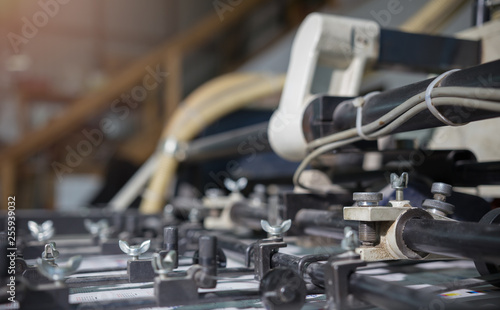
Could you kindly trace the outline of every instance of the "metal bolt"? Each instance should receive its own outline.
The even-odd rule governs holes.
[[[85,227],[93,237],[98,237],[100,241],[101,240],[107,240],[111,234],[112,230],[109,225],[108,221],[106,219],[102,219],[98,221],[94,222],[88,219],[84,219],[84,225]]]
[[[46,221],[40,225],[33,221],[28,221],[28,227],[32,236],[36,239],[41,242],[46,241],[53,237],[53,236],[55,232],[53,225],[53,221],[49,220],[47,221]]]
[[[399,178],[397,174],[393,173],[391,173],[390,177],[391,187],[396,190],[395,191],[396,197],[396,201],[402,201],[404,200],[404,196],[403,191],[408,185],[408,174],[407,172],[403,172]]]
[[[76,271],[80,265],[82,260],[82,255],[77,255],[79,256],[74,256],[69,259],[68,262],[63,265],[55,266],[46,261],[41,258],[37,258],[37,267],[40,272],[41,273],[48,278],[53,280],[59,285],[63,285],[64,278],[70,275]]]
[[[292,222],[291,219],[288,219],[280,224],[280,225],[275,226],[271,226],[268,221],[264,220],[261,220],[261,225],[262,229],[268,233],[270,237],[275,238],[281,238],[283,234],[289,230],[291,226]]]
[[[227,189],[233,193],[238,193],[245,188],[248,183],[248,180],[244,177],[234,181],[229,178],[227,178],[224,180],[224,184]]]
[[[378,204],[383,198],[383,194],[379,192],[354,192],[353,195],[353,199],[359,207],[360,206],[378,206]]]
[[[56,260],[59,256],[59,252],[56,249],[56,244],[55,242],[52,242],[45,244],[44,250],[42,253],[42,260],[43,260],[50,264],[54,266],[58,266],[57,265],[55,262],[55,258]]]
[[[434,195],[433,194],[433,199],[427,199],[422,203],[422,207],[426,209],[428,212],[437,214],[443,216],[447,216],[453,214],[455,206],[446,202],[446,197],[449,197],[452,193],[452,186],[448,184],[439,182],[432,183],[431,191]]]
[[[123,240],[119,240],[119,246],[122,251],[128,255],[132,257],[132,260],[138,260],[140,255],[144,253],[150,248],[151,240],[147,240],[143,242],[143,243],[139,245],[135,245],[131,246],[127,242]]]
[[[213,278],[217,276],[217,238],[214,236],[210,236],[206,235],[199,238],[199,264],[202,266],[201,273],[198,273],[197,280],[198,284],[203,288],[214,288],[218,282]]]
[[[178,228],[176,227],[165,227],[164,230],[164,250],[165,252],[170,253],[171,251],[178,252]],[[178,266],[177,254],[176,256],[174,269],[175,268],[179,267]]]
[[[448,184],[439,182],[436,182],[432,184],[431,191],[434,195],[433,199],[441,201],[446,201],[446,197],[447,197],[451,196],[452,192],[452,186]]]
[[[377,226],[376,222],[372,222],[360,221],[358,230],[359,234],[359,239],[364,246],[373,246],[378,242],[379,238],[377,230]],[[378,204],[383,198],[383,194],[378,192],[354,192],[353,195],[353,199],[357,205],[363,207],[367,207],[378,206]]]

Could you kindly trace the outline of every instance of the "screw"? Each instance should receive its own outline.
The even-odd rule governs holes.
[[[57,265],[55,262],[55,258],[56,260],[59,256],[59,252],[56,249],[56,244],[55,242],[52,242],[45,244],[44,250],[42,253],[42,260],[43,260],[50,264],[54,266],[58,266]]]
[[[289,219],[281,223],[281,225],[273,226],[270,225],[268,221],[264,220],[261,220],[261,225],[262,229],[268,233],[272,238],[281,238],[283,234],[289,230],[291,226],[292,222],[291,219]]]
[[[427,199],[422,203],[422,207],[426,209],[429,212],[438,214],[442,216],[447,216],[453,214],[455,206],[446,202],[446,197],[449,197],[452,193],[452,186],[448,184],[439,182],[432,183],[431,191],[434,195],[433,194],[433,199]]]
[[[383,198],[383,194],[378,192],[354,192],[353,195],[353,199],[359,207],[360,206],[378,206],[378,204]]]
[[[201,288],[213,288],[217,285],[217,280],[213,278],[217,276],[217,237],[205,235],[200,237],[199,242],[199,264],[202,268],[201,271],[203,272],[197,274],[197,281]]]
[[[55,232],[52,220],[47,220],[49,221],[46,221],[40,225],[33,221],[28,221],[28,227],[32,236],[40,242],[50,240],[48,239],[52,238]]]
[[[170,253],[171,251],[178,252],[178,228],[176,227],[165,227],[164,230],[164,250],[165,252]],[[178,261],[179,260],[175,259],[174,269],[178,267]]]
[[[396,190],[395,191],[396,197],[396,201],[403,201],[404,199],[403,191],[408,185],[408,174],[407,172],[403,172],[399,178],[397,174],[393,173],[391,173],[390,177],[391,187]]]
[[[88,219],[84,219],[84,225],[85,227],[93,237],[98,237],[100,241],[101,240],[106,240],[108,239],[110,235],[112,230],[109,225],[108,221],[106,219],[102,219],[98,221],[94,222]]]
[[[127,242],[123,240],[119,240],[119,246],[122,251],[128,255],[132,257],[132,260],[138,260],[140,255],[144,253],[150,248],[151,240],[147,240],[143,242],[143,243],[139,245],[135,245],[131,246]]]
[[[227,189],[233,193],[238,193],[245,188],[248,183],[248,180],[245,178],[243,177],[239,179],[235,181],[234,181],[229,178],[227,178],[224,180],[224,184]]]
[[[452,186],[448,184],[439,182],[432,183],[431,192],[435,195],[432,197],[436,200],[442,201],[446,201],[446,197],[447,197],[451,196],[452,192]]]
[[[377,243],[379,238],[377,230],[377,226],[376,222],[359,221],[359,239],[364,246],[373,246]],[[383,194],[378,192],[354,192],[353,195],[353,199],[359,207],[367,207],[378,206],[378,204],[383,198]]]

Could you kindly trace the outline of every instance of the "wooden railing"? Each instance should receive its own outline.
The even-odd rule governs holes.
[[[113,78],[101,88],[76,101],[61,115],[39,130],[25,134],[18,142],[0,152],[0,173],[2,208],[6,208],[7,197],[16,193],[17,167],[29,157],[50,146],[66,136],[82,127],[88,119],[95,117],[105,110],[113,100],[119,98],[120,94],[129,90],[146,74],[145,69],[149,66],[154,70],[159,64],[168,75],[165,81],[164,120],[168,119],[180,101],[182,92],[182,64],[183,56],[186,52],[198,47],[222,31],[239,21],[265,1],[261,0],[245,0],[231,10],[225,13],[222,20],[214,8],[214,13],[203,19],[187,31],[178,35],[128,67],[124,71]]]

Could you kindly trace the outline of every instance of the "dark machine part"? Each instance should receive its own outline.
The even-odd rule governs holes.
[[[300,219],[298,213],[307,209],[316,209],[316,211],[327,210],[333,213],[328,217],[333,219],[335,217],[342,218],[342,209],[344,205],[348,205],[352,202],[351,195],[346,192],[331,194],[321,195],[306,193],[295,193],[291,191],[286,191],[281,195],[283,202],[282,219],[292,219],[292,226],[288,234],[291,235],[301,233],[299,228],[301,225],[298,221],[306,221],[315,219],[315,215],[311,214],[302,214]]]
[[[279,248],[286,247],[287,245],[282,238],[270,238],[257,241],[254,245],[253,250],[253,260],[255,268],[255,280],[261,280],[268,271],[272,269],[272,257],[278,253]]]
[[[381,29],[379,44],[379,56],[376,65],[381,66],[393,65],[404,66],[416,70],[430,72],[436,72],[448,70],[455,68],[465,68],[480,64],[481,54],[481,42],[434,35],[418,34],[403,32],[395,30]],[[423,46],[432,46],[432,49],[421,48]],[[440,50],[440,54],[435,52]]]
[[[178,235],[178,228],[176,227],[165,227],[163,233],[164,231],[163,238],[163,248],[160,252],[161,257],[165,257],[170,251],[174,251],[179,254],[178,245],[179,240]],[[178,255],[175,255],[175,261],[174,268],[178,268]]]
[[[218,268],[225,268],[227,265],[227,259],[225,254],[222,248],[218,246],[217,250],[216,259],[216,263]],[[193,264],[199,264],[199,250],[196,250],[193,255]]]
[[[299,227],[303,228],[310,227],[320,227],[339,228],[343,228],[347,226],[350,226],[354,228],[358,226],[358,222],[354,221],[347,221],[343,220],[343,215],[342,210],[338,211],[330,211],[322,210],[308,209],[304,208],[296,214],[294,223]]]
[[[292,227],[288,234],[292,235],[300,233],[302,229],[308,226],[315,226],[341,228],[353,225],[357,226],[357,223],[350,221],[345,221],[342,219],[343,215],[341,206],[352,203],[351,195],[347,194],[330,194],[323,196],[312,194],[308,194],[285,192],[283,195],[283,204],[281,210],[281,215],[283,219],[292,219]],[[268,217],[268,212],[266,208],[260,207],[254,207],[245,202],[236,202],[232,207],[230,212],[231,220],[238,224],[257,231],[261,230],[260,221]],[[335,210],[327,210],[333,207]]]
[[[200,277],[197,282],[201,288],[214,288],[218,282],[215,278],[217,275],[217,238],[214,236],[209,236],[205,235],[207,236],[202,236],[199,240],[199,263],[202,268],[202,272]]]
[[[262,207],[254,207],[250,205],[244,201],[240,201],[233,204],[231,208],[230,213],[231,220],[235,223],[254,230],[259,232],[261,229],[261,225],[260,223],[261,219],[266,219],[268,216],[268,212],[266,208]]]
[[[356,109],[350,101],[339,100],[338,98],[326,96],[319,96],[311,101],[305,112],[303,120],[303,131],[308,142],[324,136],[349,129],[355,128],[356,114]],[[423,92],[434,79],[427,80],[394,89],[388,90],[374,96],[365,102],[362,115],[363,125],[374,121],[416,94]],[[491,62],[452,73],[441,81],[440,87],[456,86],[469,87],[498,88],[500,84],[500,61]],[[471,111],[468,107],[454,107],[444,106],[439,108],[440,112],[454,122],[468,122],[491,118],[498,117],[500,114],[495,112],[478,110]],[[424,110],[409,121],[394,130],[394,133],[444,126],[442,122],[432,115],[428,110]],[[334,111],[330,114],[325,112]]]
[[[7,248],[9,248],[8,243],[7,237],[7,233],[5,232],[0,232],[0,254],[2,258],[0,261],[0,285],[3,281],[3,280],[8,278],[8,268],[10,261],[9,257],[7,256],[8,252]]]
[[[323,254],[319,255],[318,254],[314,260],[310,257],[302,258],[292,255],[278,252],[273,255],[271,259],[271,267],[274,268],[284,267],[285,268],[291,268],[292,270],[296,270],[299,275],[303,276],[307,275],[311,279],[312,283],[320,287],[324,287],[324,273],[323,269],[324,265],[323,263],[319,263],[319,261],[326,261],[328,258]]]
[[[486,262],[481,259],[475,259],[474,262],[477,270],[482,276],[486,276],[494,274],[500,274],[500,263],[492,263]],[[479,222],[483,224],[500,224],[500,208],[492,210],[484,216]],[[495,283],[492,283],[493,285],[500,286],[500,283],[496,280]]]
[[[426,292],[425,290],[417,290],[397,285],[387,281],[383,281],[376,278],[357,274],[351,274],[347,280],[348,284],[349,290],[356,298],[383,309],[393,310],[402,309],[414,310],[427,309],[447,309],[452,310],[471,309],[473,307],[457,303],[452,303],[439,297],[439,295]],[[495,307],[487,307],[483,309],[495,309]],[[349,309],[347,308],[338,308],[341,309]]]
[[[69,303],[69,291],[68,287],[59,285],[54,283],[50,283],[42,286],[32,287],[28,285],[25,288],[23,295],[19,301],[20,308],[18,309],[35,310],[70,309],[74,308]]]
[[[140,259],[138,260],[129,260],[127,263],[127,272],[130,283],[135,283],[148,282],[153,281],[154,277],[155,277],[155,273],[153,269],[151,259]]]
[[[185,162],[196,162],[209,160],[217,158],[222,158],[234,156],[241,156],[242,150],[246,150],[246,147],[253,147],[256,152],[266,152],[271,150],[267,134],[268,122],[264,122],[258,124],[232,130],[222,133],[212,135],[195,140],[187,145],[185,151]]]
[[[454,257],[476,259],[495,264],[500,264],[500,226],[480,223],[447,221],[440,221],[432,219],[412,219],[408,220],[402,232],[402,239],[409,248],[415,251],[438,254]]]
[[[292,269],[280,267],[271,270],[265,274],[260,283],[259,289],[263,305],[270,310],[297,310],[301,309],[305,302],[306,294],[306,286],[304,280],[295,272]]]

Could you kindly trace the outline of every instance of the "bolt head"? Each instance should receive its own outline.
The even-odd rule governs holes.
[[[452,194],[452,186],[448,184],[439,182],[436,182],[432,184],[431,191],[434,194],[440,194],[448,197],[449,196]]]
[[[353,200],[359,203],[362,202],[366,202],[378,204],[378,202],[382,200],[383,198],[383,194],[379,192],[354,192],[353,195]]]

